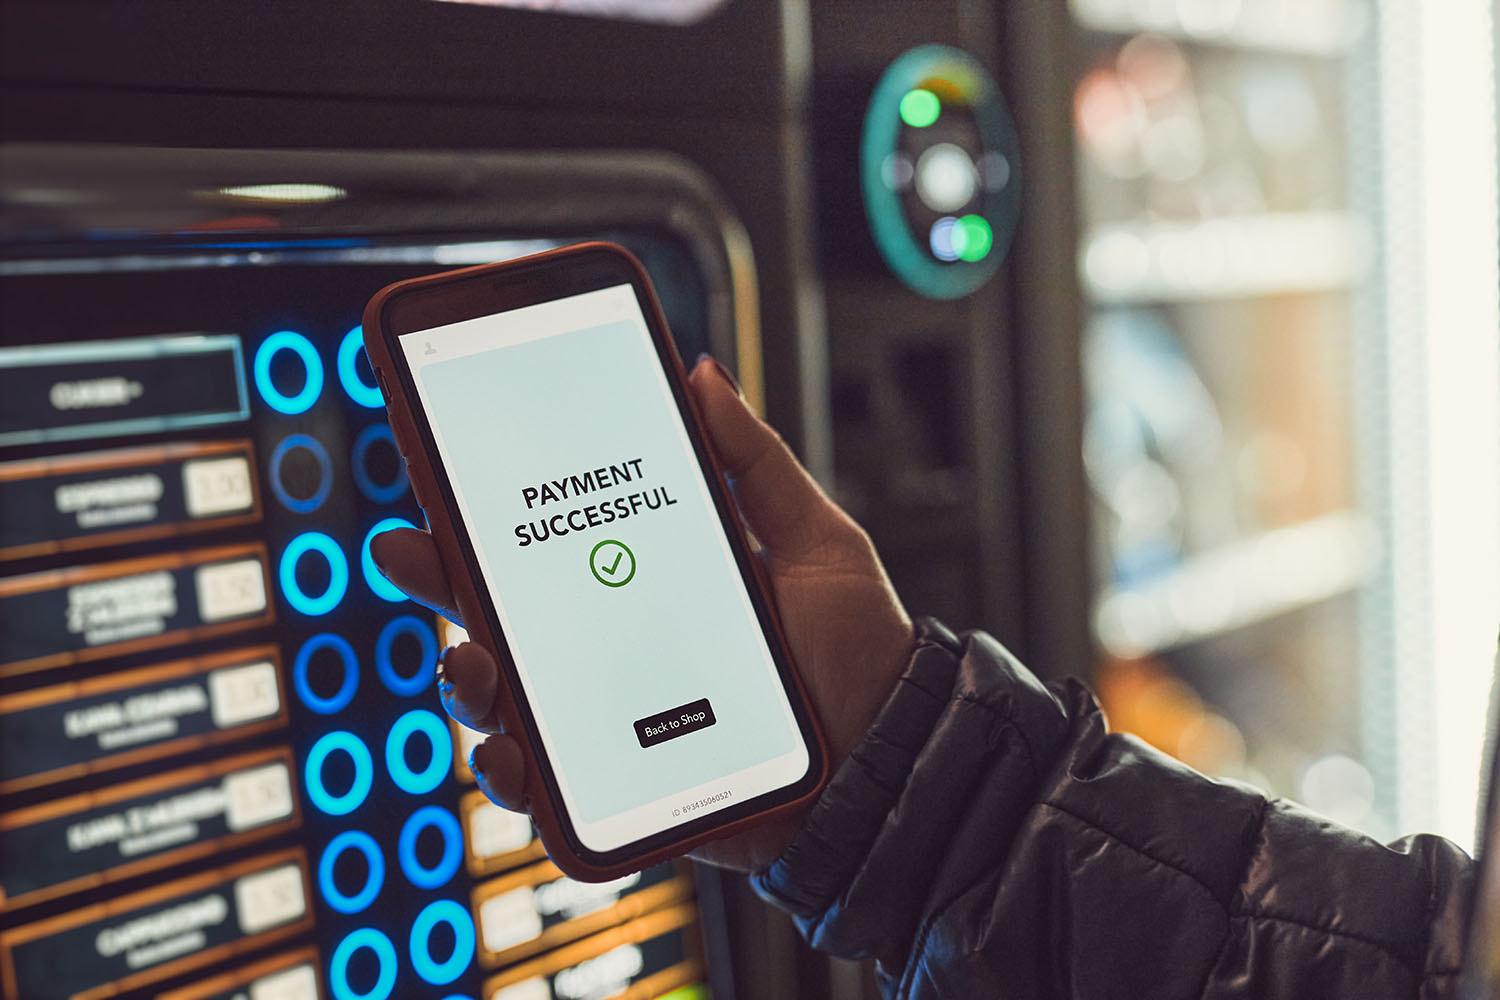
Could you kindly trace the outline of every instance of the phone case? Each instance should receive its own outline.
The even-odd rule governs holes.
[[[428,292],[481,275],[500,275],[513,268],[555,259],[560,265],[573,255],[604,251],[620,256],[633,269],[646,293],[644,307],[659,330],[669,330],[643,266],[622,246],[590,241],[496,264],[480,265],[397,282],[381,290],[369,302],[363,316],[363,336],[368,358],[386,396],[390,423],[407,468],[414,495],[424,511],[470,639],[484,646],[510,677],[498,686],[495,710],[505,732],[516,735],[525,760],[525,800],[550,858],[569,876],[584,881],[606,881],[683,854],[700,845],[765,825],[803,810],[815,800],[828,778],[828,750],[822,727],[789,648],[762,563],[753,559],[756,581],[771,613],[773,636],[785,652],[795,693],[805,707],[814,739],[810,749],[817,778],[811,790],[796,799],[609,865],[595,864],[577,854],[569,843],[535,754],[532,738],[512,697],[513,669],[488,628],[478,582],[468,574],[464,553],[403,388],[399,384],[383,321],[384,308],[393,298],[419,289]],[[712,468],[710,487],[734,509],[720,464],[691,393],[685,393],[691,416],[706,447]],[[670,335],[666,337],[670,379],[686,385],[686,371]],[[744,530],[736,517],[729,526],[745,544]]]

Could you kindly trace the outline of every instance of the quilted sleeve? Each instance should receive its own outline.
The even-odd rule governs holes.
[[[1131,737],[1109,734],[1093,698],[1076,681],[1044,687],[992,639],[978,632],[958,637],[931,620],[919,624],[919,643],[907,670],[866,737],[834,778],[785,855],[753,879],[761,894],[789,911],[813,945],[849,958],[876,957],[887,995],[906,998],[1361,998],[1453,997],[1473,864],[1462,851],[1438,837],[1417,837],[1386,846],[1242,785],[1208,780]]]

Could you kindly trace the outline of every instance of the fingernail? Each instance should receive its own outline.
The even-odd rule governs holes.
[[[486,784],[486,780],[482,768],[478,763],[477,754],[479,748],[477,745],[470,753],[468,762],[468,766],[478,782],[482,785]]]
[[[448,646],[443,649],[438,658],[435,671],[436,685],[440,693],[445,696],[451,694],[452,688],[452,683],[446,676],[445,658],[454,647]]]
[[[705,360],[709,361],[716,373],[733,389],[735,393],[743,398],[743,392],[737,380],[718,360],[708,353],[700,353],[698,362]]]
[[[378,535],[370,541],[369,550],[371,558],[377,569],[383,576],[387,575],[384,561],[380,554],[379,536]]]

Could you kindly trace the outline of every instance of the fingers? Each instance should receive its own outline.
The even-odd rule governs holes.
[[[446,650],[439,662],[437,673],[437,686],[444,709],[460,724],[481,732],[498,733],[502,729],[495,711],[495,703],[499,685],[499,668],[487,650],[475,643],[467,642]]]
[[[493,803],[512,811],[526,811],[524,762],[519,746],[512,736],[502,734],[494,709],[499,680],[498,665],[483,647],[469,641],[446,650],[439,664],[437,685],[444,708],[458,722],[472,729],[491,734],[471,751],[469,765],[480,788]]]
[[[526,812],[525,775],[523,759],[519,745],[512,737],[505,735],[492,735],[472,750],[470,757],[470,767],[480,788],[491,801],[505,809],[517,812]]]
[[[811,477],[777,433],[754,414],[722,368],[710,358],[701,358],[688,379],[709,435],[748,526],[773,555],[794,558],[810,555],[827,541],[847,520]]]
[[[415,600],[458,624],[462,622],[433,539],[428,532],[413,528],[396,528],[376,535],[371,541],[370,553],[378,568],[389,580]]]

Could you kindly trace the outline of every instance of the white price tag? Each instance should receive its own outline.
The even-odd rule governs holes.
[[[245,456],[188,461],[183,467],[185,505],[189,515],[198,518],[219,514],[250,510],[253,506],[253,494],[249,464]]]
[[[505,987],[491,994],[489,1000],[552,1000],[553,994],[545,979],[541,978],[535,978]]]
[[[489,898],[480,906],[479,917],[482,937],[486,949],[492,952],[499,952],[535,937],[542,932],[542,919],[535,906],[533,888],[525,887]]]
[[[257,979],[249,988],[249,1000],[319,1000],[317,976],[313,966],[304,964]]]
[[[520,849],[530,843],[533,838],[531,822],[525,814],[508,811],[486,801],[469,813],[468,843],[475,856],[481,858],[493,857]]]
[[[285,866],[245,876],[237,880],[234,887],[236,910],[241,928],[246,935],[254,934],[266,929],[295,920],[306,912],[306,899],[301,871],[295,864]]]
[[[226,801],[226,822],[232,832],[264,825],[292,815],[293,803],[290,776],[284,764],[276,763],[226,775],[223,785]]]
[[[248,559],[225,563],[211,564],[198,569],[195,576],[199,615],[204,624],[261,612],[267,605],[264,575],[259,560]]]
[[[267,660],[242,666],[221,668],[209,674],[208,680],[212,718],[217,728],[224,729],[253,720],[275,715],[280,709],[279,691],[274,665]]]

